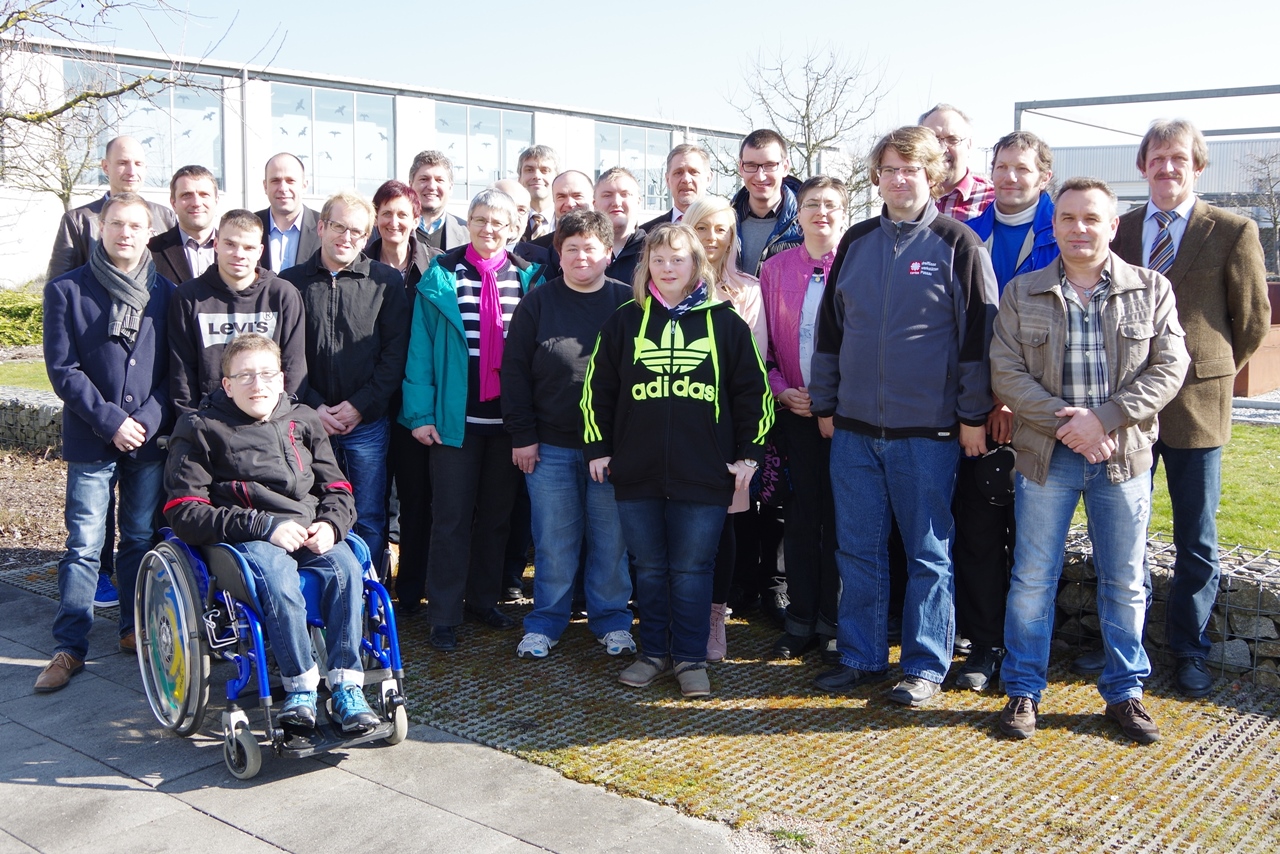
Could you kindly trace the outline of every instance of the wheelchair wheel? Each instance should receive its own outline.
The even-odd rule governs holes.
[[[390,734],[384,738],[384,742],[389,745],[396,745],[404,741],[407,735],[408,727],[408,720],[406,711],[404,705],[397,705],[392,712],[392,719],[393,728]]]
[[[224,732],[223,756],[227,768],[234,777],[241,780],[251,779],[259,773],[262,763],[262,754],[261,747],[252,732],[247,727],[235,726],[234,731],[228,730]]]
[[[139,569],[134,606],[138,661],[145,692],[153,713],[161,724],[184,737],[196,731],[203,722],[209,696],[209,659],[203,640],[202,614],[188,557],[172,544],[163,541],[144,556]]]

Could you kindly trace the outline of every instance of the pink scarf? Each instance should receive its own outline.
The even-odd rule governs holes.
[[[501,390],[500,373],[505,340],[504,335],[503,319],[496,274],[508,260],[505,249],[486,261],[472,246],[468,245],[465,255],[466,260],[481,273],[481,290],[479,306],[480,320],[480,379],[479,400],[483,402],[498,398]]]

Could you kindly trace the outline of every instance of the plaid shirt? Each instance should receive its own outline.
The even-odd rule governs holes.
[[[950,216],[962,222],[966,222],[979,216],[992,204],[995,198],[994,184],[989,179],[974,175],[970,170],[961,181],[949,192],[938,199],[936,203],[940,213]]]
[[[1067,327],[1066,348],[1062,371],[1062,397],[1069,405],[1092,409],[1107,401],[1110,396],[1108,364],[1104,344],[1102,315],[1110,284],[1110,274],[1105,268],[1099,281],[1095,286],[1087,306],[1082,304],[1076,291],[1068,281],[1060,263],[1060,285],[1067,307]]]

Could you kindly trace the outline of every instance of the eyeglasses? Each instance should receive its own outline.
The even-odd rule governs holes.
[[[878,167],[877,173],[881,179],[890,179],[899,174],[905,178],[914,178],[923,171],[923,167],[915,165],[901,167],[883,166]]]
[[[474,217],[469,220],[469,224],[476,229],[484,229],[487,227],[496,230],[501,230],[506,228],[510,225],[504,221],[479,217]]]
[[[962,143],[968,141],[968,138],[951,135],[949,136],[937,136],[939,143],[950,148],[954,148],[958,146]]]
[[[283,372],[280,370],[267,370],[258,372],[246,371],[235,374],[228,377],[243,387],[248,387],[254,384],[255,381],[260,379],[264,384],[270,384],[282,376]]]
[[[815,211],[831,212],[842,209],[842,205],[837,202],[826,200],[810,200],[801,205],[802,210]]]
[[[339,237],[349,235],[353,240],[357,240],[365,236],[364,231],[360,228],[349,226],[339,222],[331,220],[325,220],[325,223],[333,234]]]
[[[754,174],[758,172],[762,172],[766,174],[772,174],[778,171],[782,163],[777,162],[755,163],[754,162],[740,161],[739,166],[740,170],[745,174]]]
[[[105,227],[118,231],[134,233],[146,232],[152,230],[149,225],[141,223],[135,223],[119,220],[110,220],[105,223]]]

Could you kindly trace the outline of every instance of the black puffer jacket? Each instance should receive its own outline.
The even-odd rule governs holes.
[[[306,527],[316,520],[328,521],[335,529],[335,539],[342,539],[356,518],[352,489],[337,464],[327,436],[314,409],[293,402],[284,393],[270,419],[259,422],[239,409],[221,388],[210,395],[199,410],[180,418],[172,436],[165,474],[166,501],[163,513],[176,535],[186,543],[194,545],[269,539],[274,529],[288,519]]]

